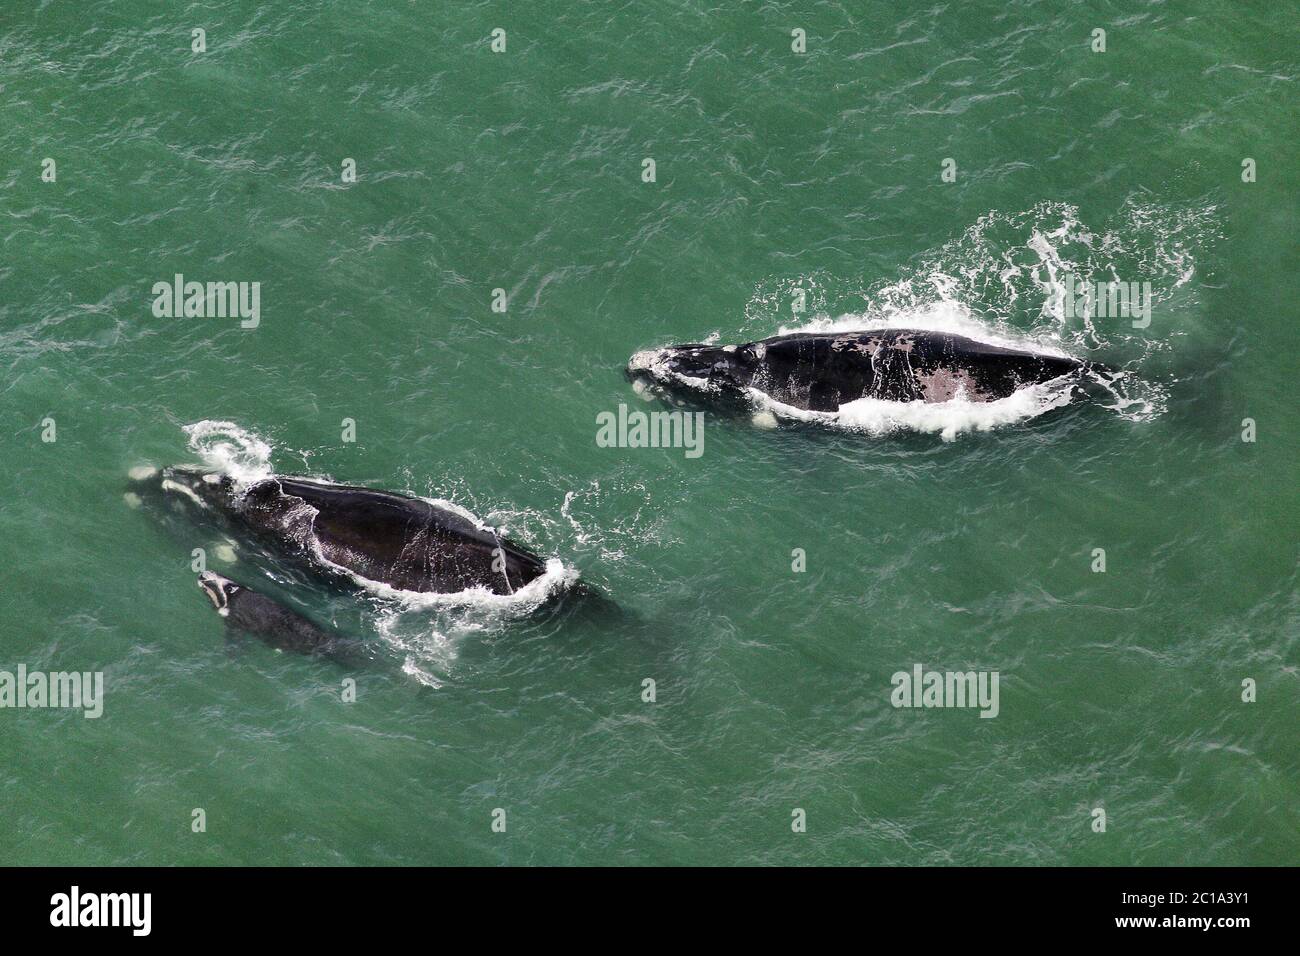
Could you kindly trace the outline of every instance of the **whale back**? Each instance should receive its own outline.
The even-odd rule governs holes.
[[[306,618],[262,594],[246,587],[240,587],[230,596],[226,621],[227,627],[251,634],[266,644],[280,650],[333,657],[348,661],[359,649],[359,645],[326,632]]]
[[[834,333],[798,333],[771,338],[750,345],[759,363],[745,383],[793,407],[817,411],[837,411],[842,405],[864,398],[901,402],[944,402],[960,397],[968,401],[985,402],[1007,397],[1023,386],[1042,383],[1077,370],[1082,364],[1069,358],[1008,348],[948,333],[899,329],[868,332]]]
[[[296,478],[278,477],[264,480],[248,490],[239,510],[250,525],[291,547],[312,552],[358,576],[406,591],[451,593],[484,586],[495,593],[509,594],[541,575],[545,569],[540,559],[454,512],[416,498],[383,491]]]

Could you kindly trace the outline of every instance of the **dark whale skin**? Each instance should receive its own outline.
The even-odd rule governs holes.
[[[499,594],[509,594],[543,574],[546,566],[536,557],[487,530],[481,529],[459,514],[415,498],[371,489],[327,484],[296,478],[273,478],[252,487],[244,497],[240,507],[252,525],[274,533],[286,497],[303,501],[317,512],[312,523],[317,544],[326,559],[363,577],[406,591],[452,593],[484,585]],[[499,549],[500,572],[493,569],[495,549]]]
[[[273,546],[330,573],[341,568],[367,580],[411,592],[454,593],[480,587],[508,596],[546,572],[544,562],[535,555],[454,512],[413,497],[380,490],[293,477],[272,476],[241,487],[228,475],[182,465],[162,469],[156,487],[176,501],[218,513],[235,527],[241,527]]]
[[[301,654],[327,657],[342,663],[360,663],[365,659],[362,644],[327,632],[302,615],[259,592],[211,572],[204,572],[198,582],[230,629],[252,635],[272,648]]]
[[[959,396],[974,402],[989,402],[1008,397],[1022,387],[1044,383],[1082,370],[1085,364],[1072,358],[1004,347],[949,333],[904,329],[889,329],[872,331],[836,333],[795,333],[734,346],[682,345],[634,356],[627,370],[669,386],[681,385],[678,375],[703,382],[710,391],[734,394],[751,387],[784,404],[808,411],[835,412],[848,403],[864,398],[901,402],[943,403]]]

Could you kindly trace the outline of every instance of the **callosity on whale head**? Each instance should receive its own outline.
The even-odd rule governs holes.
[[[753,382],[762,369],[763,347],[760,343],[722,346],[702,344],[675,345],[636,353],[629,360],[625,371],[630,379],[673,390],[701,391],[711,393],[716,397],[729,393],[738,393]]]
[[[754,345],[723,346],[699,344],[687,344],[640,352],[632,356],[628,364],[628,374],[662,378],[669,376],[706,381],[723,373],[732,376],[757,369],[758,359]]]
[[[197,583],[212,603],[218,614],[224,617],[228,616],[230,601],[243,587],[212,571],[205,571],[199,575]]]
[[[237,490],[234,480],[227,474],[190,466],[178,465],[161,468],[145,467],[132,468],[128,475],[131,491],[144,499],[173,503],[180,510],[196,509],[222,512],[232,507]]]

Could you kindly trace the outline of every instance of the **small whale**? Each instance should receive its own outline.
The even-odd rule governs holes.
[[[839,333],[794,333],[738,345],[678,345],[634,354],[626,367],[630,377],[698,395],[746,401],[752,389],[788,406],[808,411],[836,412],[846,404],[865,398],[896,402],[942,403],[959,398],[969,402],[989,402],[1008,397],[1025,386],[1044,383],[1082,372],[1087,366],[1075,358],[999,346],[948,333],[905,328]]]
[[[500,595],[510,595],[547,572],[545,563],[534,554],[456,512],[413,497],[385,491],[281,475],[239,484],[229,474],[187,466],[144,468],[132,471],[131,495],[165,500],[187,513],[217,517],[328,574],[350,573],[356,577],[404,591],[447,593],[483,588]]]
[[[323,656],[350,663],[362,657],[362,644],[326,632],[308,619],[267,596],[213,572],[206,571],[199,575],[197,582],[228,627],[252,634],[271,647],[298,653]]]

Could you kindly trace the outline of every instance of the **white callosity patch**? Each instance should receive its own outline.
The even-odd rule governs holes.
[[[643,350],[633,354],[628,362],[628,368],[634,372],[652,372],[663,357],[663,350]]]
[[[645,397],[672,398],[665,395],[656,395],[652,383],[674,383],[693,389],[707,392],[711,389],[707,379],[685,375],[670,368],[667,362],[669,355],[669,349],[641,350],[632,356],[628,363],[629,370],[647,378],[634,380],[634,388],[640,386],[638,393]]]
[[[164,479],[160,486],[163,491],[181,494],[187,497],[196,505],[203,508],[209,507],[194,491],[187,486],[169,479]]]

